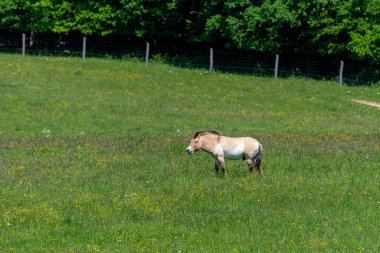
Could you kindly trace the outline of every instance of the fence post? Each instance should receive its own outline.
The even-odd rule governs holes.
[[[213,70],[213,48],[210,48],[210,63],[209,72],[212,72]]]
[[[344,61],[341,60],[340,62],[339,75],[339,84],[342,85],[343,83],[343,73],[344,65]]]
[[[83,41],[82,52],[82,62],[85,62],[86,60],[86,37],[83,37]]]
[[[146,42],[146,47],[145,62],[145,67],[148,67],[149,57],[150,46],[149,42]]]
[[[22,57],[25,58],[26,43],[26,38],[25,33],[22,33]]]
[[[278,77],[278,73],[279,59],[279,54],[276,54],[275,61],[274,76],[275,79],[279,78]]]

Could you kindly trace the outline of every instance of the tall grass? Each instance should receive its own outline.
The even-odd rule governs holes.
[[[84,64],[75,58],[29,57],[22,59],[14,55],[0,54],[0,63],[0,252],[283,252],[352,252],[377,252],[380,248],[378,237],[380,233],[380,110],[352,103],[352,98],[380,101],[380,87],[344,87],[332,82],[295,78],[275,80],[250,76],[221,73],[209,73],[202,69],[194,70],[180,69],[157,63],[145,68],[141,62],[100,59],[90,59]],[[250,135],[264,144],[263,168],[266,178],[248,177],[246,165],[243,161],[227,161],[228,178],[219,178],[214,174],[212,157],[202,152],[190,157],[185,152],[188,140],[196,130],[215,129],[224,135],[237,136]]]

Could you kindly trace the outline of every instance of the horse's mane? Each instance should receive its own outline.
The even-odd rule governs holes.
[[[207,130],[209,131],[202,131],[196,132],[193,137],[193,138],[197,138],[197,137],[209,134],[218,135],[218,136],[221,135],[217,132],[212,130]]]

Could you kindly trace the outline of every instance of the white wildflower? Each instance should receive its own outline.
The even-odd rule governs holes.
[[[44,133],[46,137],[50,137],[51,131],[49,129],[45,128],[42,130],[43,135]]]

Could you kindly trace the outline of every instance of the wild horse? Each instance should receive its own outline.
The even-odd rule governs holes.
[[[250,137],[240,137],[234,138],[222,136],[215,131],[201,131],[196,133],[195,133],[188,146],[187,151],[190,155],[199,150],[203,150],[212,155],[215,159],[215,169],[217,174],[219,174],[219,167],[221,167],[225,177],[227,174],[225,166],[225,158],[236,160],[237,159],[247,160],[248,167],[250,176],[255,166],[261,176],[263,176],[263,172],[261,167],[262,153],[263,149],[261,144],[257,140]]]

